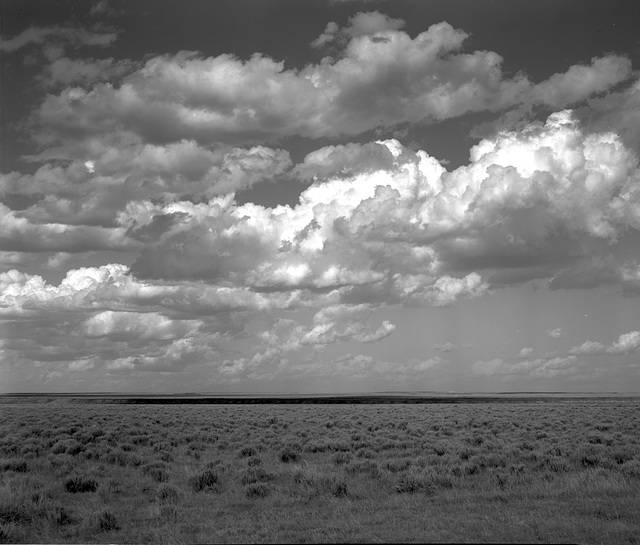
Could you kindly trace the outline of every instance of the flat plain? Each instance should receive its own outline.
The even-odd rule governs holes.
[[[216,404],[129,404],[98,400],[40,398],[4,398],[0,404],[0,542],[56,543],[333,542],[475,542],[640,543],[640,398],[519,399],[468,403]]]

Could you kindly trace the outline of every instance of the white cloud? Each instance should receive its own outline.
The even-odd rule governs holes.
[[[608,89],[612,86],[612,82],[622,82],[631,75],[631,63],[628,59],[616,56],[607,56],[599,58],[594,57],[589,66],[581,65],[571,66],[565,73],[555,74],[543,82],[533,87],[530,91],[530,98],[527,102],[543,104],[560,109],[585,99],[590,96]]]
[[[7,52],[14,52],[27,46],[33,44],[46,44],[50,42],[57,43],[64,45],[69,45],[73,47],[92,46],[104,47],[109,46],[117,39],[117,33],[101,32],[89,30],[83,28],[65,27],[58,26],[46,27],[32,26],[12,38],[4,39],[0,43],[0,50]]]
[[[0,193],[17,193],[42,197],[36,203],[21,212],[11,214],[24,222],[77,224],[111,226],[117,213],[131,201],[154,198],[169,201],[185,195],[194,200],[232,193],[246,189],[257,183],[272,181],[286,172],[292,164],[288,151],[253,145],[250,149],[224,147],[211,150],[201,147],[193,141],[183,141],[163,146],[143,145],[138,138],[131,135],[110,135],[104,139],[84,141],[80,147],[50,148],[36,158],[53,161],[42,166],[32,175],[9,174],[0,176]],[[66,166],[59,165],[61,161],[67,162]]]
[[[48,95],[34,117],[52,138],[82,140],[92,135],[122,130],[137,134],[146,141],[157,143],[194,139],[200,143],[224,142],[233,144],[277,140],[283,137],[297,135],[314,138],[342,135],[354,135],[383,126],[395,126],[402,123],[432,123],[471,112],[494,111],[522,104],[540,104],[560,108],[607,89],[629,77],[632,65],[628,59],[612,55],[593,59],[590,66],[577,66],[535,85],[522,74],[506,80],[501,73],[502,56],[490,51],[460,52],[468,34],[444,22],[436,24],[413,38],[400,29],[402,21],[374,12],[356,14],[345,29],[337,30],[331,24],[315,44],[329,43],[334,36],[349,37],[336,60],[326,56],[319,64],[310,64],[300,70],[284,70],[284,63],[258,54],[244,61],[228,54],[210,58],[188,51],[149,58],[143,67],[124,77],[119,87],[99,82],[90,91],[71,86],[57,95]]]
[[[111,250],[122,251],[134,249],[139,246],[136,242],[127,238],[125,229],[88,226],[78,226],[55,222],[40,223],[31,221],[24,217],[22,213],[13,211],[0,202],[0,250],[11,252],[15,251],[28,252],[82,252],[92,250]],[[63,207],[60,213],[64,208],[64,203],[59,203]]]
[[[491,360],[485,361],[477,361],[472,364],[472,371],[474,375],[479,376],[491,376],[500,372],[505,364],[502,359],[496,358]]]
[[[130,339],[148,339],[169,340],[196,335],[203,323],[199,320],[172,320],[161,314],[152,312],[148,313],[103,311],[92,316],[82,323],[79,332],[90,337],[108,337],[119,340]]]
[[[0,274],[0,306],[30,309],[56,308],[83,309],[102,308],[106,306],[125,307],[136,304],[143,305],[152,301],[158,302],[162,297],[176,291],[176,287],[164,286],[154,286],[136,281],[129,275],[127,266],[117,264],[111,264],[100,267],[75,269],[68,271],[64,279],[56,286],[46,283],[41,276],[26,274],[14,269]]]
[[[587,340],[579,346],[571,348],[568,353],[575,355],[596,354],[602,354],[606,353],[606,346],[600,342],[596,342]]]
[[[620,335],[619,339],[615,342],[607,349],[607,353],[616,355],[621,354],[633,353],[640,350],[640,331],[633,331],[628,333]]]
[[[622,355],[637,352],[640,348],[640,331],[632,331],[628,333],[620,335],[619,339],[610,345],[606,345],[602,343],[588,340],[578,346],[574,347],[569,350],[569,354],[610,355]]]
[[[351,39],[366,36],[372,37],[388,31],[394,31],[399,30],[404,27],[405,21],[399,19],[395,19],[375,11],[373,12],[359,12],[350,17],[347,25],[342,29],[334,22],[329,22],[324,31],[318,38],[311,43],[312,47],[320,48],[337,41],[342,46],[346,45]],[[379,39],[385,39],[384,37],[378,36]]]
[[[552,338],[558,339],[564,336],[564,332],[563,332],[562,328],[558,328],[551,330],[547,331],[547,335]]]
[[[231,376],[260,373],[257,369],[278,363],[286,353],[311,348],[318,351],[331,344],[342,343],[372,343],[384,339],[394,331],[395,325],[385,320],[377,327],[369,324],[372,310],[368,305],[332,305],[316,312],[310,326],[301,325],[296,321],[289,319],[278,319],[273,326],[259,335],[261,347],[250,359],[245,357],[232,360],[226,360],[220,370],[224,375]]]
[[[519,358],[529,358],[533,353],[533,348],[529,347],[527,347],[521,349],[517,356]]]
[[[640,149],[640,78],[637,78],[631,85],[619,91],[594,98],[589,99],[586,106],[577,110],[577,116],[592,132],[599,132],[612,131],[617,133],[629,148],[636,150]]]
[[[488,285],[476,269],[488,269],[498,286],[515,270],[525,282],[534,278],[551,278],[550,287],[582,287],[579,277],[569,272],[573,266],[583,276],[596,267],[602,250],[640,226],[640,201],[635,194],[639,174],[637,157],[612,134],[584,134],[569,111],[552,115],[545,125],[533,124],[521,132],[502,133],[492,140],[484,140],[472,149],[470,165],[449,172],[423,151],[415,153],[392,140],[362,145],[332,146],[313,152],[295,169],[298,175],[316,180],[301,194],[299,206],[270,209],[251,204],[239,206],[228,199],[215,199],[208,204],[174,203],[164,206],[132,202],[119,220],[132,238],[146,242],[146,249],[133,267],[134,273],[147,278],[185,278],[227,281],[260,289],[282,289],[360,286],[358,298],[447,306],[463,296],[473,297],[487,293]],[[595,274],[589,285],[608,283],[632,286],[634,274],[626,264],[628,282],[622,279],[623,264],[608,257],[614,275]],[[223,262],[218,255],[229,255]]]
[[[56,85],[63,86],[78,85],[87,86],[102,82],[111,82],[118,81],[124,76],[132,72],[140,67],[140,63],[132,60],[117,60],[112,57],[100,59],[90,58],[77,59],[66,57],[56,59],[45,68],[41,80],[47,85],[52,86]]]
[[[411,370],[417,372],[421,372],[426,371],[440,365],[444,363],[444,361],[441,357],[437,356],[436,357],[425,360],[420,361],[415,364],[411,366]]]
[[[547,357],[528,360],[511,363],[498,358],[487,361],[477,361],[472,364],[472,371],[475,376],[494,376],[501,380],[511,381],[520,376],[526,376],[534,378],[552,378],[560,376],[574,375],[581,372],[583,366],[582,362],[578,361],[577,356],[572,354],[567,356]]]
[[[434,346],[435,349],[444,353],[451,352],[457,350],[457,346],[450,342],[447,342],[442,344],[438,344]]]

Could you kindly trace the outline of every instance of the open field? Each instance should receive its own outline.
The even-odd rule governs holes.
[[[640,398],[599,399],[561,398],[472,403],[384,404],[125,404],[59,398],[46,403],[34,398],[16,398],[0,403],[0,542],[124,542],[149,543],[222,542],[465,542],[529,542],[640,543]]]

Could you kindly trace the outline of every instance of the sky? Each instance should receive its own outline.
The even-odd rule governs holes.
[[[177,2],[164,0],[2,0],[0,159],[0,392],[297,393],[422,392],[640,392],[640,34],[640,4],[615,0],[230,0]]]

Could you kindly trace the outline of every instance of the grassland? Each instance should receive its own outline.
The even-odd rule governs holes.
[[[236,542],[495,542],[638,543],[640,539],[640,400],[636,398],[604,399],[596,398],[497,403],[445,404],[184,405],[180,404],[128,405],[59,399],[47,404],[28,398],[0,404],[0,542],[112,542],[151,543]]]

